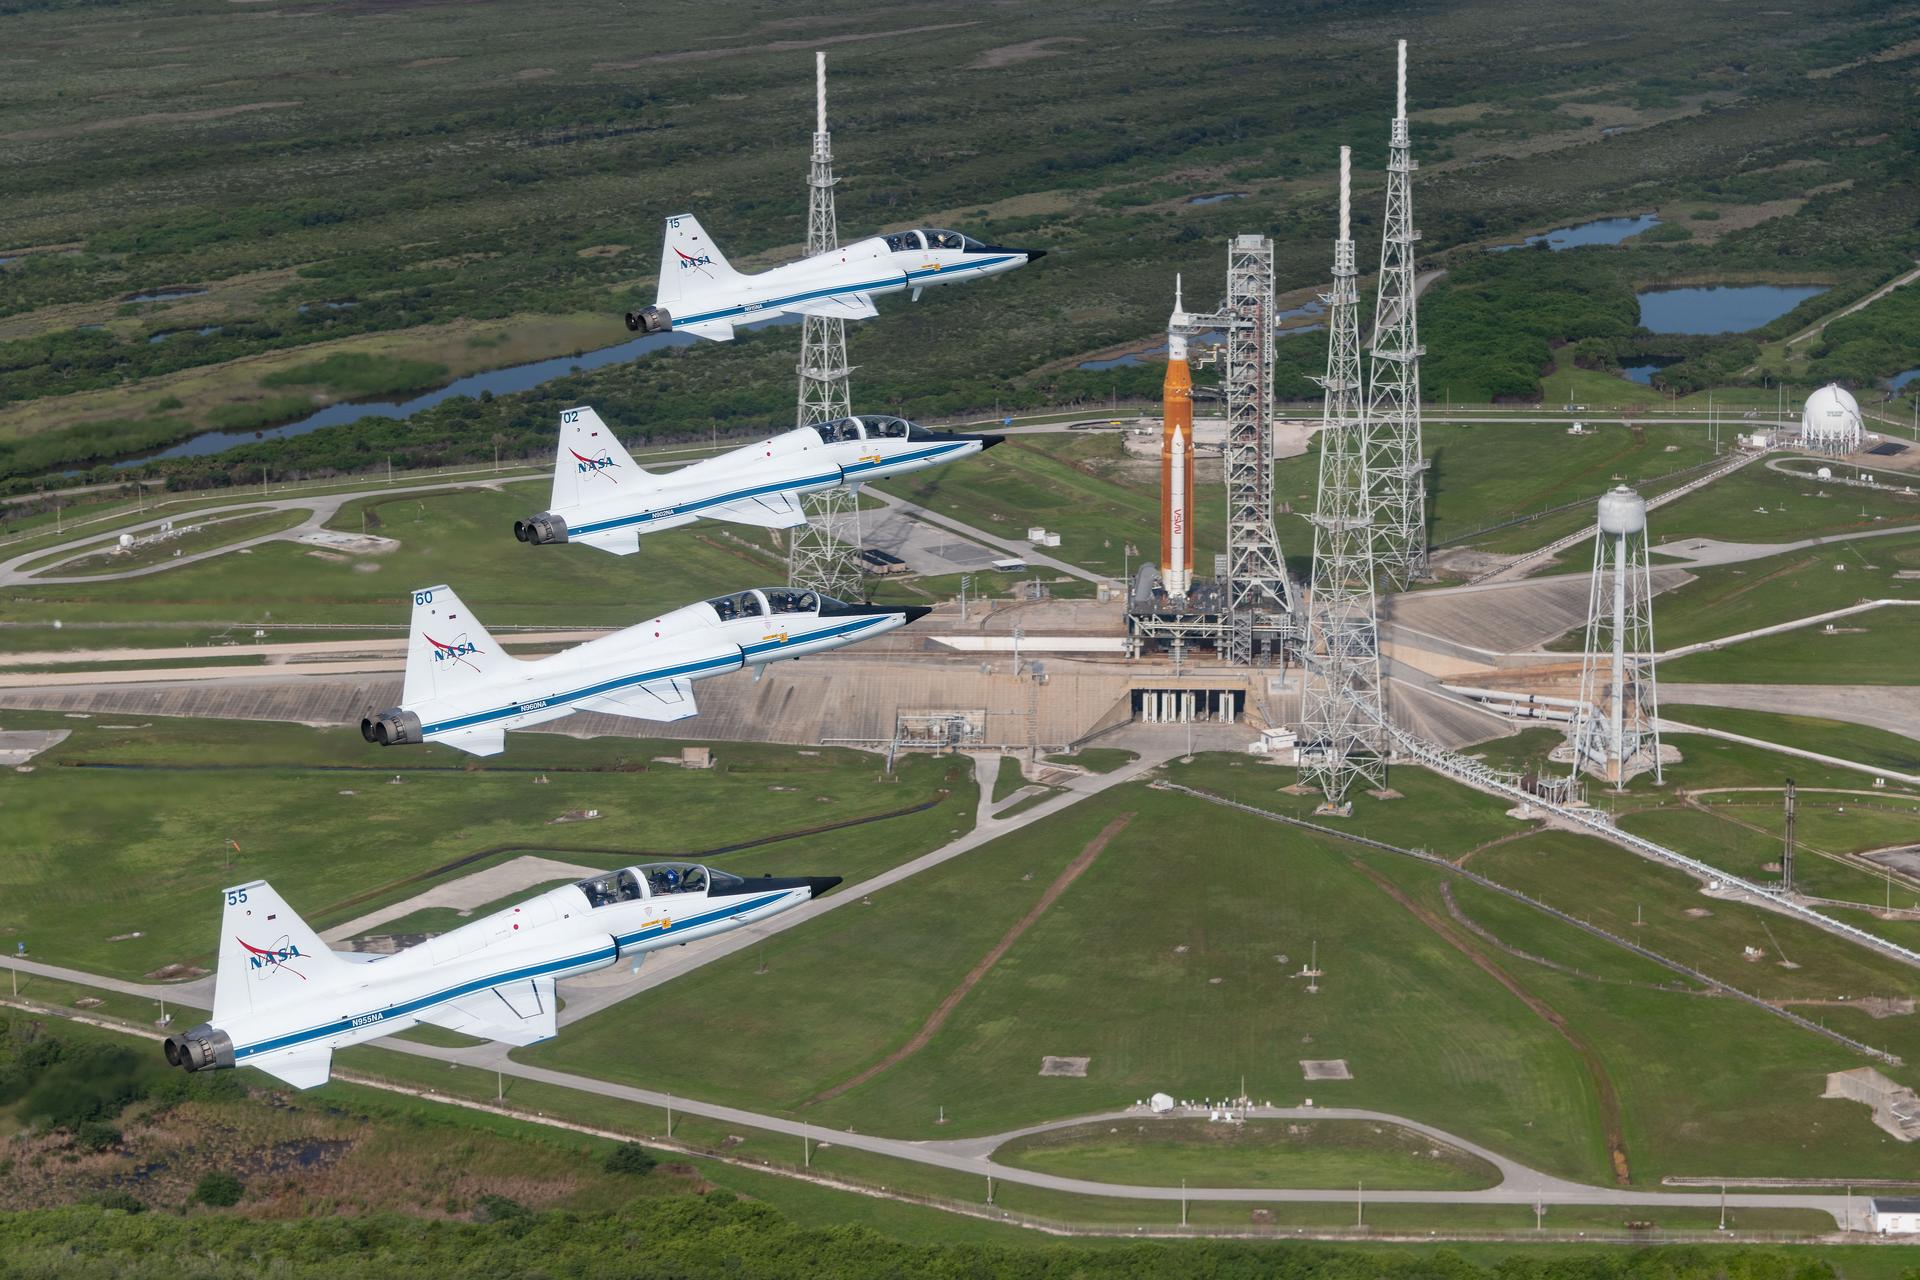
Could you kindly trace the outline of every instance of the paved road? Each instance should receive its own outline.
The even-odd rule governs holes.
[[[1832,322],[1853,314],[1883,297],[1895,289],[1920,278],[1920,265],[1916,268],[1892,280],[1849,306],[1822,319],[1806,329],[1788,338],[1784,345],[1788,349],[1820,334]],[[1757,366],[1751,366],[1747,372],[1757,371]]]
[[[0,561],[0,587],[19,585],[97,584],[151,575],[271,541],[293,539],[321,531],[343,505],[359,499],[461,488],[495,488],[525,477],[498,477],[485,473],[453,479],[394,486],[380,485],[343,493],[274,498],[269,495],[174,515],[162,515],[150,520],[84,536],[51,548],[44,547]],[[63,553],[73,556],[114,543],[122,533],[157,533],[163,523],[189,524],[238,510],[307,511],[307,518],[293,527],[120,572],[79,576],[56,576],[25,571],[22,565]]]
[[[1110,582],[1110,577],[1094,573],[1037,551],[1026,541],[1006,539],[870,487],[864,490],[893,509],[904,512],[926,523],[940,527],[1024,561],[1030,565],[1042,565],[1068,575],[1098,584]]]

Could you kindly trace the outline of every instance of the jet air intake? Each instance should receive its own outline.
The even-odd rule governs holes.
[[[551,513],[541,513],[514,523],[515,537],[521,542],[534,545],[564,543],[568,541],[568,528],[564,519]]]
[[[177,1036],[167,1036],[163,1047],[169,1065],[181,1068],[190,1073],[206,1069],[233,1068],[236,1064],[233,1043],[229,1034],[203,1023]]]
[[[384,746],[407,744],[419,744],[424,741],[421,719],[414,713],[397,707],[385,710],[362,720],[361,729],[365,741]]]
[[[629,331],[644,334],[653,334],[671,331],[673,327],[671,314],[667,309],[657,306],[646,306],[635,312],[630,312],[625,315],[625,323]]]

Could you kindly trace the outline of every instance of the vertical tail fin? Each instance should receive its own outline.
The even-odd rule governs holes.
[[[347,967],[264,880],[225,889],[212,1020],[214,1024],[265,1010],[277,1004],[307,997],[341,977]]]
[[[555,512],[616,493],[648,473],[639,467],[592,408],[584,406],[561,411],[559,436],[550,507]]]
[[[677,314],[685,298],[731,287],[741,278],[691,213],[666,218],[658,291],[658,304]]]
[[[503,677],[517,660],[507,656],[449,586],[443,584],[415,591],[403,691],[403,703],[453,695]]]

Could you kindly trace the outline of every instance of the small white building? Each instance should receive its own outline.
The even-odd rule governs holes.
[[[1878,1234],[1920,1234],[1920,1198],[1877,1197],[1871,1200],[1872,1230]]]

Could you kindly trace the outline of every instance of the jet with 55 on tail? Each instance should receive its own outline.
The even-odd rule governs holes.
[[[364,739],[382,746],[439,742],[482,757],[502,752],[508,729],[524,729],[582,711],[667,722],[697,715],[691,683],[707,677],[848,645],[897,629],[929,612],[925,607],[850,604],[793,586],[750,589],[696,603],[544,658],[527,660],[509,657],[449,587],[442,585],[415,591],[402,704],[368,716],[360,722]]]
[[[391,955],[333,951],[264,880],[226,889],[211,1020],[164,1041],[167,1062],[189,1072],[251,1065],[303,1090],[328,1081],[333,1051],[425,1023],[518,1047],[556,1035],[555,981],[630,960],[637,971],[648,952],[739,928],[793,908],[841,883],[839,877],[743,878],[690,863],[654,863],[617,870],[553,890]]]
[[[908,290],[916,301],[924,289],[968,282],[1017,269],[1043,256],[1046,251],[987,245],[955,231],[927,228],[870,237],[750,276],[735,271],[692,214],[667,217],[656,304],[625,315],[628,329],[639,333],[683,332],[718,341],[732,340],[736,325],[785,314],[859,320],[877,315],[874,297]]]
[[[864,415],[798,428],[665,473],[641,470],[591,407],[563,410],[549,510],[515,522],[515,538],[529,544],[576,542],[621,555],[637,552],[641,535],[686,525],[702,518],[772,528],[793,528],[807,523],[798,499],[803,494],[912,472],[969,456],[1001,443],[1003,436],[935,432],[895,416]]]

